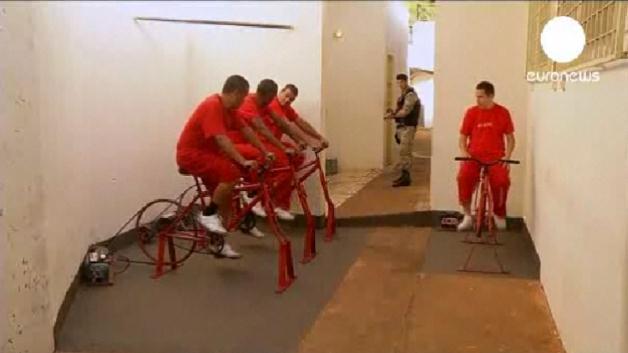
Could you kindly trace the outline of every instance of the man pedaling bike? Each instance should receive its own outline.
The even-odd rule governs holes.
[[[515,147],[514,128],[510,114],[507,108],[494,102],[495,90],[493,84],[483,81],[476,85],[476,105],[467,109],[460,130],[459,145],[461,157],[468,157],[476,159],[484,163],[489,164],[502,159],[509,160]],[[473,193],[479,180],[481,165],[474,161],[465,161],[461,163],[457,179],[459,201],[463,209],[464,218],[457,228],[459,232],[473,228],[473,221],[471,213],[471,204]],[[488,177],[494,204],[495,224],[498,230],[506,230],[506,206],[507,196],[510,184],[509,173],[509,168],[507,164],[498,163],[488,167]]]
[[[187,122],[180,136],[177,146],[176,160],[180,168],[193,175],[201,178],[211,195],[211,202],[198,216],[199,223],[211,232],[219,234],[228,233],[223,224],[228,224],[231,212],[231,199],[235,185],[242,176],[243,169],[256,168],[260,161],[255,158],[247,158],[251,149],[257,149],[263,158],[273,160],[274,156],[259,139],[237,111],[249,92],[249,83],[243,76],[233,75],[227,79],[220,94],[211,95],[201,102]],[[240,254],[233,250],[226,242],[218,255],[229,258],[240,258]],[[250,145],[242,144],[234,144],[230,137],[237,131],[242,134]]]
[[[262,80],[258,86],[255,94],[249,94],[249,83],[243,76],[233,75],[227,79],[220,94],[211,95],[201,102],[187,122],[178,141],[176,158],[179,168],[201,179],[212,196],[210,204],[198,215],[198,222],[210,232],[221,234],[228,233],[224,225],[229,223],[231,211],[231,199],[236,182],[243,176],[243,170],[253,168],[272,160],[277,168],[293,163],[297,167],[303,163],[304,157],[293,145],[281,141],[281,136],[285,133],[298,142],[300,151],[307,146],[317,150],[325,149],[329,145],[326,139],[296,113],[290,106],[298,94],[296,86],[289,84],[277,94],[278,88],[275,82],[269,79]],[[278,177],[274,184],[278,185],[274,202],[278,205],[274,211],[279,218],[285,220],[295,219],[289,211],[291,190],[290,175],[285,173]],[[241,256],[226,241],[217,255],[230,258],[240,258]],[[264,234],[253,228],[252,236],[261,238]],[[258,214],[265,213],[259,204],[254,209]],[[250,202],[249,195],[244,194],[245,201]],[[315,141],[308,141],[308,137]]]

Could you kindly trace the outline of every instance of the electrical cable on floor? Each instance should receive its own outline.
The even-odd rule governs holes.
[[[123,269],[113,272],[117,275],[121,274],[127,271],[131,264],[155,265],[156,264],[152,261],[133,260],[128,257],[123,255],[119,255],[112,251],[111,255],[114,260],[113,263],[122,262],[126,263]],[[114,242],[118,239],[119,235],[123,233],[130,223],[138,217],[144,208],[143,205],[137,212],[126,221],[110,239],[102,244],[105,248],[111,249]],[[183,192],[179,194],[175,200],[179,205],[181,202],[190,190],[196,187],[196,185],[192,185],[187,187]],[[159,216],[167,210],[165,210],[157,216]]]

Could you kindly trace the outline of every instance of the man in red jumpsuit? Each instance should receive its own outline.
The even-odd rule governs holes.
[[[231,211],[231,199],[234,185],[242,176],[242,170],[256,167],[259,161],[254,158],[245,158],[232,142],[229,137],[234,131],[238,131],[260,151],[258,155],[272,159],[272,155],[259,140],[252,130],[237,113],[237,108],[241,105],[249,90],[249,85],[244,77],[237,75],[232,75],[226,80],[223,86],[222,93],[211,95],[201,102],[187,122],[180,136],[177,146],[176,160],[179,167],[188,173],[200,177],[212,195],[210,204],[198,216],[198,222],[211,232],[222,234],[228,233],[223,224],[228,222]],[[225,243],[219,255],[231,258],[237,258],[241,256]]]
[[[482,81],[476,87],[476,98],[477,104],[466,111],[460,131],[459,144],[460,152],[463,157],[472,157],[484,162],[491,162],[501,159],[510,159],[515,146],[514,129],[512,120],[508,109],[494,102],[495,88],[490,82]],[[458,184],[459,200],[464,212],[464,218],[458,227],[459,231],[472,229],[471,204],[472,195],[479,180],[480,170],[480,165],[473,161],[466,161],[461,163],[457,179]],[[488,169],[488,176],[494,203],[495,223],[498,229],[506,229],[506,203],[508,191],[510,185],[508,165],[502,164],[496,164]]]
[[[329,142],[314,128],[295,111],[291,105],[298,96],[298,88],[293,84],[287,84],[278,94],[276,98],[269,104],[270,114],[264,116],[264,122],[277,140],[281,140],[284,134],[288,135],[292,140],[298,144],[301,150],[307,146],[317,149],[323,149],[329,147]],[[277,191],[275,200],[284,216],[288,218],[294,218],[288,211],[290,209],[291,187],[291,183],[282,183]],[[295,168],[298,168],[305,160],[303,153],[296,153],[291,160]],[[292,143],[282,142],[285,146],[291,149],[297,149]],[[283,158],[284,155],[277,158]]]
[[[295,155],[295,149],[280,141],[281,136],[274,133],[271,129],[275,125],[267,122],[272,112],[269,105],[276,98],[278,87],[274,80],[264,79],[259,84],[255,93],[247,96],[238,111],[248,124],[256,130],[266,149],[272,152],[276,159],[274,167],[281,168],[289,166],[290,160],[288,156],[300,157]],[[283,220],[293,220],[294,216],[289,211],[281,201],[274,199],[276,206],[274,211],[278,217]],[[290,172],[283,172],[276,176],[273,185],[288,185],[292,182]],[[264,217],[267,215],[259,203],[253,207],[253,212],[259,216]],[[254,150],[249,152],[245,152],[245,157],[249,156],[253,159],[258,151]],[[243,195],[246,201],[250,203],[249,195]],[[241,141],[243,137],[236,137],[234,141]],[[261,233],[257,232],[255,233],[261,236]]]

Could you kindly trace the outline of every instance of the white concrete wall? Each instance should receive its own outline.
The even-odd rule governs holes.
[[[409,75],[408,57],[409,29],[409,14],[406,5],[401,1],[390,1],[387,6],[386,53],[394,55],[394,70],[392,74],[393,90],[393,107],[396,102],[396,98],[401,94],[395,78],[398,73],[405,73]],[[383,138],[384,144],[388,141],[391,154],[390,164],[393,165],[399,161],[399,146],[395,141],[393,136],[395,128],[393,121],[389,120],[384,123],[383,132]],[[386,161],[386,150],[383,151],[384,165]],[[385,86],[387,78],[385,73],[383,86]],[[386,100],[386,89],[384,89],[384,96]],[[388,123],[389,127],[385,127]]]
[[[435,21],[419,21],[414,23],[412,31],[412,42],[408,47],[408,66],[430,71],[434,71],[435,49]]]
[[[417,93],[420,99],[423,106],[424,112],[424,128],[432,128],[433,124],[434,116],[434,79],[430,78],[413,84],[413,87]]]
[[[62,300],[88,245],[111,236],[141,205],[154,198],[175,196],[192,181],[177,174],[174,158],[175,144],[185,121],[203,96],[216,92],[229,74],[240,73],[248,77],[253,88],[261,78],[275,78],[281,85],[291,81],[300,86],[301,92],[295,106],[314,126],[321,126],[320,102],[321,4],[316,2],[274,3],[39,3],[35,5],[6,4],[9,9],[2,19],[14,32],[1,32],[3,43],[3,70],[11,74],[3,81],[2,100],[15,104],[7,105],[10,129],[9,152],[10,173],[2,178],[11,186],[7,191],[6,219],[14,252],[19,259],[9,258],[8,274],[19,273],[18,283],[30,283],[29,296],[8,292],[9,302],[15,301],[16,328],[9,331],[10,336],[20,328],[29,340],[15,341],[14,351],[48,352],[52,350],[52,327]],[[277,23],[296,26],[293,31],[226,27],[209,27],[162,23],[134,23],[133,16],[150,16]]]
[[[525,71],[527,27],[527,3],[503,1],[495,2],[470,2],[447,1],[437,3],[436,20],[435,101],[432,148],[433,153],[431,173],[431,207],[437,210],[458,210],[456,178],[458,164],[452,159],[459,154],[457,144],[460,125],[466,108],[475,104],[475,85],[482,80],[490,80],[496,86],[496,101],[509,109],[514,121],[517,144],[513,157],[522,161],[522,166],[514,166],[511,170],[512,186],[508,203],[509,216],[521,216],[523,208],[523,180],[525,161],[527,90]]]
[[[408,66],[425,70],[434,71],[435,49],[435,21],[419,21],[414,23],[412,33],[412,42],[408,47]],[[423,105],[424,113],[424,122],[426,128],[431,128],[433,124],[434,110],[434,82],[433,78],[421,80],[417,82],[413,82],[413,86],[416,91]]]
[[[384,121],[386,54],[390,53],[395,54],[396,70],[406,72],[407,38],[407,12],[403,11],[401,3],[375,1],[371,2],[343,1],[341,2],[323,2],[323,102],[326,130],[332,145],[327,155],[331,158],[337,158],[340,170],[379,168],[384,165]],[[333,38],[333,34],[337,29],[343,32],[343,38]]]
[[[548,85],[535,85],[530,95],[529,110],[531,138],[529,148],[531,172],[527,176],[526,221],[530,229],[541,260],[541,278],[554,316],[567,351],[571,353],[605,352],[616,353],[628,352],[628,114],[628,65],[602,72],[600,83],[568,83],[565,92],[553,92]]]
[[[40,126],[41,118],[37,111],[40,95],[38,85],[40,81],[36,71],[37,57],[33,24],[36,19],[35,5],[3,2],[0,6],[0,46],[3,50],[0,56],[0,131],[1,150],[0,159],[0,178],[5,186],[0,201],[4,214],[1,218],[0,239],[0,271],[2,275],[0,297],[0,351],[4,353],[25,352],[52,352],[51,304],[48,291],[53,284],[48,278],[47,265],[46,237],[43,232],[44,194],[42,186],[41,150],[42,146]]]
[[[409,19],[409,14],[406,6],[403,1],[392,1],[387,2],[386,37],[386,48],[387,54],[392,54],[395,58],[395,75],[398,73],[404,73],[409,74],[408,69],[408,59],[409,27],[408,23]],[[397,86],[396,95],[400,94]]]
[[[473,103],[473,85],[483,78],[496,83],[497,100],[510,108],[514,119],[518,144],[514,157],[522,160],[523,164],[513,168],[513,188],[509,205],[511,215],[523,215],[533,237],[541,262],[541,279],[566,350],[571,353],[600,352],[628,352],[628,121],[626,117],[628,97],[628,69],[625,65],[604,71],[600,83],[567,84],[567,92],[553,92],[548,85],[528,85],[524,79],[527,10],[525,3],[467,3],[441,2],[437,11],[436,46],[436,107],[433,138],[432,199],[434,209],[452,209],[456,207],[455,186],[456,165],[450,160],[457,153],[456,138],[464,107]],[[490,50],[496,47],[501,48],[497,53]]]

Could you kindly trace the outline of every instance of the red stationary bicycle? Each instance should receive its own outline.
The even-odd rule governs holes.
[[[322,189],[327,207],[327,217],[325,241],[332,241],[336,231],[335,207],[329,193],[327,182],[320,158],[321,149],[314,150],[315,159],[302,165],[298,169],[294,168],[294,164],[290,162],[292,186],[285,192],[290,192],[295,189],[302,208],[306,222],[306,234],[304,238],[304,250],[301,262],[306,263],[310,262],[316,255],[316,239],[315,237],[316,225],[308,203],[308,196],[304,184],[305,180],[318,171],[320,184]]]
[[[159,278],[166,272],[165,267],[175,270],[194,253],[203,252],[218,254],[225,242],[223,236],[209,232],[197,222],[197,216],[207,205],[207,201],[211,196],[198,177],[194,177],[195,184],[180,196],[178,200],[160,199],[150,202],[141,209],[136,220],[136,228],[140,248],[155,264],[154,278]],[[229,232],[239,227],[243,230],[251,230],[255,225],[255,217],[250,210],[260,201],[267,214],[270,227],[279,244],[278,279],[277,292],[284,292],[295,280],[290,241],[280,227],[270,200],[270,187],[267,181],[270,173],[267,166],[254,170],[246,171],[246,182],[243,178],[234,189],[232,200],[234,212],[226,228]],[[256,192],[256,196],[247,205],[241,201],[241,192]],[[183,201],[188,195],[190,190],[195,190],[189,201]],[[278,168],[274,172],[285,172],[285,170]],[[190,175],[184,171],[180,170],[181,175]],[[166,248],[168,253],[166,258]]]
[[[456,157],[455,161],[471,161],[480,164],[480,176],[479,183],[474,194],[474,202],[475,219],[473,231],[466,234],[463,242],[471,244],[465,263],[458,271],[469,272],[499,274],[507,274],[510,272],[505,269],[499,257],[497,248],[502,245],[498,240],[494,218],[493,205],[494,207],[493,197],[489,183],[488,176],[488,171],[490,167],[500,163],[511,164],[519,164],[519,161],[511,160],[499,160],[487,163],[470,157]],[[490,246],[493,250],[493,255],[495,262],[498,266],[499,270],[483,269],[474,269],[469,266],[477,246]],[[477,240],[472,240],[474,235]]]

